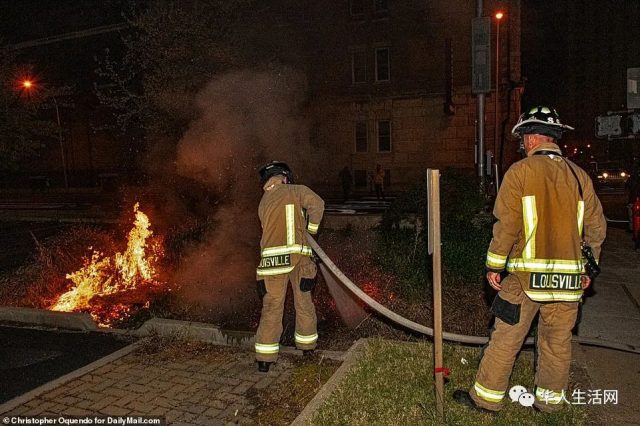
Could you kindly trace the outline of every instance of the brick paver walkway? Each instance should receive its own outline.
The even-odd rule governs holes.
[[[158,415],[166,418],[168,424],[174,425],[187,424],[210,425],[251,424],[262,393],[275,389],[285,383],[295,368],[292,355],[282,355],[268,374],[257,374],[254,362],[254,354],[246,349],[208,346],[196,351],[170,349],[150,354],[138,350],[39,396],[3,414],[10,415],[59,415],[82,416],[86,415],[133,416]]]

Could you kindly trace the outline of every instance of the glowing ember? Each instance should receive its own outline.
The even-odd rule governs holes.
[[[133,303],[109,303],[103,300],[109,296],[126,294],[145,287],[158,285],[155,265],[160,251],[159,247],[152,247],[148,245],[147,240],[152,234],[148,217],[138,209],[139,205],[135,204],[134,209],[135,217],[134,226],[129,233],[127,247],[124,253],[117,253],[112,257],[106,257],[101,253],[94,251],[90,260],[78,271],[66,275],[75,285],[72,289],[61,295],[58,299],[49,309],[56,311],[88,311],[100,325],[106,326],[119,319],[126,317],[131,311]],[[148,299],[139,304],[148,305]],[[152,251],[151,255],[146,252],[148,248]]]

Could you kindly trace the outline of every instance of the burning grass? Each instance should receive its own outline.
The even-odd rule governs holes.
[[[157,279],[157,261],[162,255],[162,246],[159,240],[149,240],[153,233],[150,229],[150,220],[135,204],[134,208],[135,220],[132,228],[129,232],[126,249],[122,252],[117,252],[112,256],[106,256],[101,252],[94,250],[91,258],[86,259],[81,269],[65,275],[73,284],[69,290],[58,297],[49,309],[56,311],[77,312],[88,311],[100,325],[106,326],[129,315],[136,304],[149,307],[149,293],[163,284]],[[126,295],[128,300],[122,300],[122,295]],[[115,296],[115,300],[109,301],[108,299]]]
[[[114,232],[95,227],[79,226],[44,242],[36,241],[36,251],[32,262],[22,267],[11,276],[0,278],[0,304],[31,307],[71,312],[88,312],[100,325],[107,326],[126,319],[141,307],[148,307],[151,295],[162,287],[158,277],[157,263],[162,258],[162,243],[160,239],[152,236],[149,219],[135,204],[134,209],[135,219],[124,250],[118,250],[121,246]]]

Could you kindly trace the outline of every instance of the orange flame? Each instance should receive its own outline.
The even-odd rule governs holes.
[[[125,304],[113,304],[110,310],[102,306],[92,306],[91,301],[95,296],[107,296],[136,289],[142,284],[158,284],[155,280],[156,269],[154,265],[157,260],[157,256],[146,254],[147,240],[153,233],[150,229],[150,220],[139,208],[138,202],[134,207],[135,218],[134,225],[129,233],[127,247],[124,253],[117,253],[112,257],[103,257],[102,253],[94,251],[90,260],[78,271],[66,275],[75,285],[72,289],[61,295],[49,309],[56,311],[90,311],[91,315],[102,325],[107,325],[114,320],[120,318],[128,313],[131,309]]]

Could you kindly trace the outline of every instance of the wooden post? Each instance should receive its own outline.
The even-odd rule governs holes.
[[[444,418],[444,377],[443,372],[442,317],[441,294],[441,247],[440,224],[440,203],[439,170],[428,169],[428,203],[429,225],[429,254],[432,254],[433,270],[433,301],[434,323],[434,367],[435,389],[437,413],[440,418]]]

